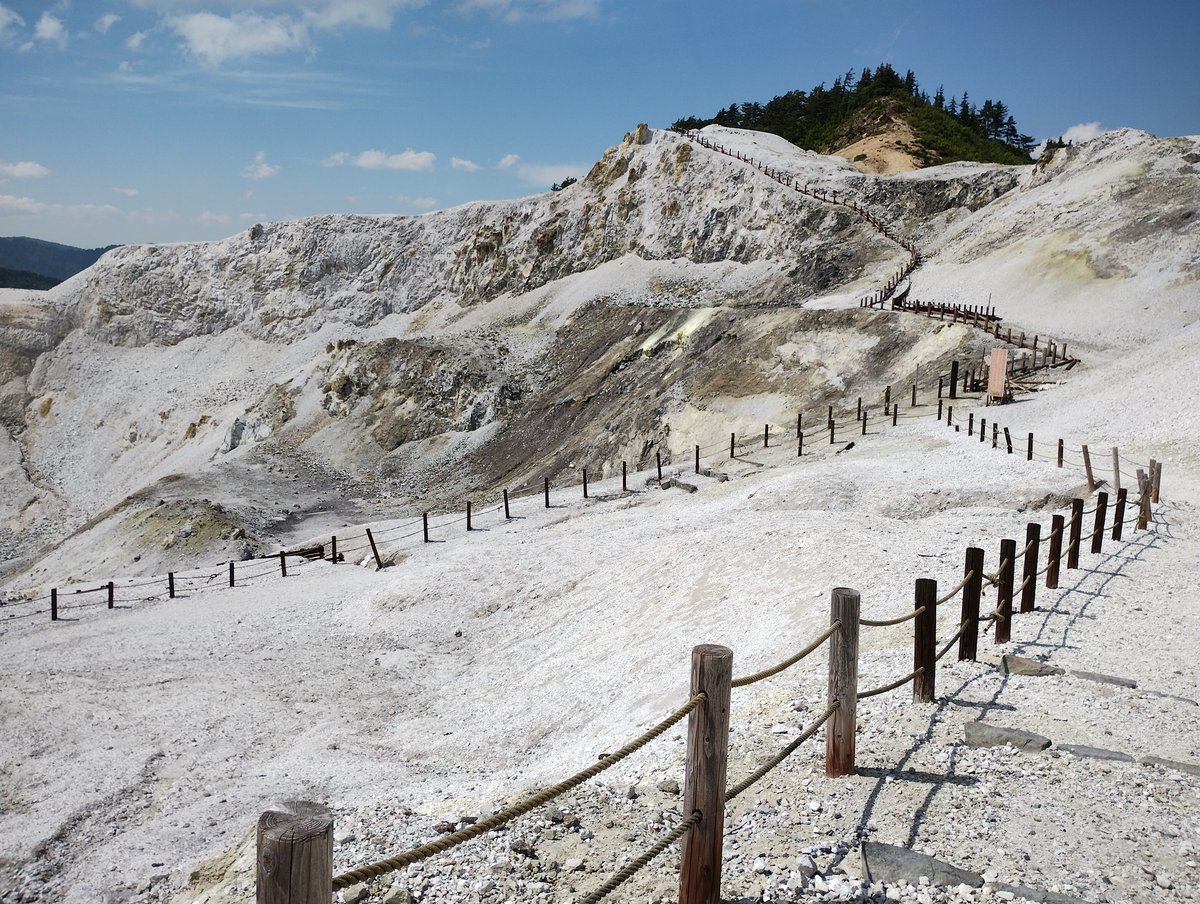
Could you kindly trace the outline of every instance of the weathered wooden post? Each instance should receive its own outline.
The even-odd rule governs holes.
[[[968,622],[959,640],[958,657],[959,661],[975,661],[977,656],[980,602],[984,572],[984,549],[975,547],[970,547],[966,549],[964,575],[966,581],[963,587],[960,622]]]
[[[689,815],[698,810],[702,815],[701,821],[682,838],[679,904],[719,904],[727,769],[729,717],[733,653],[728,647],[706,644],[693,647],[691,667],[691,696],[706,693],[706,699],[690,713],[688,722],[684,801],[684,813]]]
[[[1006,443],[1007,454],[1013,454],[1013,444],[1009,429],[1010,428],[1004,427],[1003,432],[1005,437]]]
[[[736,458],[736,432],[731,432],[730,437],[730,459]]]
[[[1093,473],[1088,446],[1085,443],[1081,448],[1089,492],[1095,491],[1096,485]]]
[[[502,494],[504,516],[506,520],[511,520],[511,517],[509,501],[509,494],[507,489],[503,489]]]
[[[942,418],[943,414],[943,401],[940,397],[938,400],[938,405],[937,418],[940,422]]]
[[[57,621],[59,617],[58,610],[58,593],[57,588],[52,588],[50,594],[50,609],[51,621]]]
[[[583,499],[589,499],[588,491],[587,467],[582,468],[583,490]]]
[[[898,418],[898,402],[892,404],[892,425],[894,428],[897,424]]]
[[[890,407],[891,403],[891,388],[890,384],[885,387],[885,396],[884,403],[885,411]]]
[[[949,382],[949,398],[953,400],[957,398],[957,392],[959,372],[959,362],[956,360],[951,362],[951,370]]]
[[[981,443],[984,442],[986,434],[986,418],[981,418],[980,423],[979,440]]]
[[[114,581],[109,581],[106,586],[107,594],[107,608],[111,610],[114,606],[115,598],[114,585]]]
[[[833,414],[834,407],[831,403],[828,406],[827,422],[830,427],[832,427],[834,423],[834,419]]]
[[[866,435],[867,431],[868,413],[866,410],[863,410],[861,418],[861,435]]]
[[[916,407],[917,401],[917,386],[914,382],[911,387],[911,398],[910,407]]]
[[[697,475],[701,473],[700,458],[700,452],[701,448],[699,444],[696,444],[694,448],[694,473]]]
[[[830,444],[832,445],[836,443],[835,434],[835,424],[833,420],[830,420],[829,426]]]
[[[1016,540],[1002,538],[1000,546],[1000,566],[997,576],[998,617],[995,623],[995,644],[1007,643],[1011,637],[1011,630],[1016,544]]]
[[[544,484],[543,488],[544,494],[544,507],[548,509],[550,508],[550,483],[548,477],[544,477]]]
[[[662,467],[661,452],[656,449],[656,457],[657,479],[661,485],[663,479],[662,472]]]
[[[1020,612],[1025,613],[1034,611],[1036,599],[1036,582],[1040,549],[1040,539],[1041,525],[1037,522],[1032,522],[1027,525],[1025,554],[1023,560],[1023,580]]]
[[[1032,432],[1029,432],[1027,436],[1027,461],[1032,461],[1034,454],[1034,436]]]
[[[935,580],[922,578],[915,581],[915,609],[925,609],[914,620],[914,669],[923,668],[922,672],[915,676],[913,683],[913,702],[933,702],[935,697],[935,678],[937,643],[936,631],[937,627],[937,584]]]
[[[1153,473],[1151,477],[1151,491],[1152,497],[1151,501],[1156,504],[1160,502],[1160,492],[1162,465],[1162,461],[1156,461]]]
[[[1063,542],[1065,527],[1065,517],[1060,514],[1054,514],[1052,518],[1052,526],[1049,541],[1048,557],[1045,586],[1050,589],[1057,589],[1060,571]]]
[[[992,448],[994,449],[998,448],[999,426],[997,422],[993,422],[992,427]]]
[[[862,404],[862,398],[861,396],[857,398],[856,416],[856,420],[861,420],[863,411]]]
[[[855,770],[855,750],[860,594],[856,590],[838,587],[833,589],[831,597],[831,622],[840,621],[840,627],[829,639],[828,705],[838,704],[838,708],[826,724],[826,775],[831,778],[852,774]]]
[[[622,461],[622,493],[627,492],[627,463],[624,461]]]
[[[281,549],[279,553],[279,560],[281,575],[281,577],[287,577],[286,556],[285,550]]]
[[[422,516],[423,538],[424,543],[430,543],[428,517],[428,512],[423,512]]]
[[[469,499],[466,503],[466,529],[469,533],[473,530],[472,519],[472,504]]]
[[[169,599],[175,599],[175,577],[173,572],[168,572],[168,589]]]
[[[974,437],[974,421],[975,417],[974,412],[970,412],[968,416],[968,437]]]
[[[1121,489],[1121,479],[1118,447],[1112,447],[1113,477],[1113,487],[1118,493]]]
[[[769,448],[769,423],[764,425],[763,444],[764,448]]]
[[[278,808],[264,812],[258,820],[257,837],[256,904],[329,904],[332,896],[333,862],[333,816],[323,805],[307,801],[288,801]]]
[[[1103,537],[1105,531],[1108,496],[1108,492],[1100,492],[1097,497],[1094,523],[1091,541],[1091,553],[1102,553]]]
[[[1078,568],[1081,537],[1082,518],[1084,505],[1084,499],[1072,499],[1072,504],[1069,540],[1067,551],[1067,566],[1069,570]]]
[[[336,535],[331,535],[331,564],[338,564],[337,539]]]
[[[370,528],[366,528],[366,535],[374,558],[377,566],[377,570],[381,570],[383,566],[382,560]]]
[[[230,587],[235,587],[235,563],[231,560],[228,564],[228,582]]]
[[[1117,494],[1111,537],[1113,541],[1120,541],[1122,538],[1125,508],[1127,499],[1127,488],[1121,488]]]
[[[798,435],[798,457],[803,457],[803,451],[804,435],[802,431]]]

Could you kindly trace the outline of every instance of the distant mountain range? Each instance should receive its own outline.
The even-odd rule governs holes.
[[[0,288],[49,288],[93,265],[104,253],[118,246],[114,245],[101,248],[87,249],[26,237],[0,237]]]

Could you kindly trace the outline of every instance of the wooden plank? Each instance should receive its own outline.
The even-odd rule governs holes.
[[[993,400],[1003,401],[1006,396],[1007,350],[1002,348],[995,348],[991,350],[988,373],[987,397],[989,402]]]

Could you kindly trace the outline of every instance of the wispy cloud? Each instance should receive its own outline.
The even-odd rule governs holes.
[[[168,22],[169,26],[183,41],[183,45],[188,54],[204,64],[215,67],[231,60],[239,60],[261,55],[269,55],[311,48],[307,26],[285,15],[263,16],[255,12],[237,12],[227,17],[205,12],[172,17]]]
[[[17,29],[25,26],[25,20],[17,13],[0,3],[0,46],[9,46],[17,39]]]
[[[595,18],[600,12],[601,0],[461,0],[460,8],[467,11],[482,11],[490,13],[505,21],[514,22],[528,19],[561,20],[588,18]]]
[[[228,214],[211,212],[206,210],[196,217],[196,222],[205,225],[227,225],[232,221],[232,217]]]
[[[137,31],[132,34],[126,39],[125,46],[131,50],[136,50],[140,48],[147,37],[147,33],[143,31]]]
[[[470,160],[457,157],[451,157],[451,167],[454,169],[469,172],[478,172],[481,166]]]
[[[418,152],[408,147],[404,152],[389,155],[385,151],[370,149],[353,156],[347,152],[338,152],[324,159],[321,165],[328,166],[339,166],[349,163],[361,168],[373,170],[426,171],[432,170],[437,158],[432,152],[424,151]]]
[[[113,25],[120,20],[121,16],[110,12],[99,17],[94,24],[95,30],[101,34],[107,34]]]
[[[510,153],[506,155],[497,163],[496,168],[500,170],[505,170],[514,167],[520,160],[519,155]]]
[[[43,12],[35,27],[34,38],[43,42],[57,44],[61,50],[67,46],[67,31],[62,21],[48,12]]]
[[[113,187],[112,191],[123,196],[132,198],[139,196],[139,190],[134,188],[122,187]]]
[[[246,178],[257,180],[268,178],[280,173],[280,167],[266,163],[266,153],[260,150],[256,154],[253,162],[244,167],[241,171],[241,175]]]
[[[0,176],[11,178],[39,178],[49,175],[51,171],[41,164],[30,161],[22,161],[11,163],[0,161]]]
[[[115,214],[120,212],[114,205],[77,204],[65,204],[41,202],[31,198],[6,195],[0,195],[0,211],[37,215],[52,214],[80,217]]]

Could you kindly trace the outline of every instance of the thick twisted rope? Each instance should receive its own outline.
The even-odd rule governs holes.
[[[1004,558],[999,565],[996,572],[992,574],[983,573],[983,577],[990,585],[995,586],[998,584],[999,576],[1009,564],[1009,560]]]
[[[604,771],[638,750],[676,724],[707,699],[707,694],[701,691],[669,716],[617,751],[602,758],[595,764],[558,783],[465,828],[418,847],[385,859],[350,870],[333,878],[333,890],[343,889],[358,882],[384,875],[443,852],[487,832],[531,811]]]
[[[702,812],[696,809],[689,817],[681,822],[667,835],[662,838],[638,858],[619,870],[598,888],[580,900],[580,904],[596,904],[646,866],[668,847],[702,821]]]
[[[913,619],[917,617],[926,611],[926,607],[923,606],[902,616],[891,619],[877,620],[861,618],[860,624],[866,626],[890,626],[900,624]]]
[[[946,654],[959,640],[971,622],[970,618],[962,622],[959,629],[947,642],[939,653],[935,657],[934,662],[940,661]]]
[[[778,753],[744,780],[726,792],[725,801],[727,803],[735,798],[752,786],[759,780],[778,765],[799,747],[803,743],[814,735],[819,728],[840,708],[840,702],[834,701],[818,719]]]
[[[883,694],[900,687],[909,682],[925,671],[924,666],[917,668],[912,672],[900,679],[891,683],[873,689],[869,691],[861,692],[856,695],[859,700]]]
[[[787,659],[771,667],[740,678],[734,679],[731,684],[731,688],[738,688],[759,682],[782,672],[794,665],[813,652],[841,628],[841,619],[834,621],[827,630],[806,647]]]
[[[948,601],[967,585],[974,576],[974,571],[971,569],[957,585],[945,594],[937,599],[937,604],[940,605]]]

